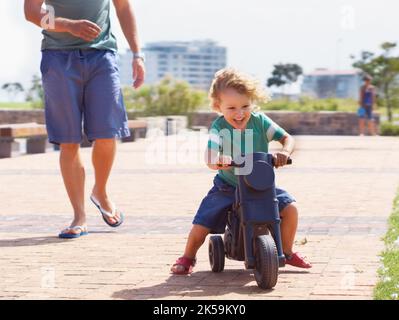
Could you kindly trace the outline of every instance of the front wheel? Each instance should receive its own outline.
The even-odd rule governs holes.
[[[256,281],[259,287],[263,289],[271,289],[276,285],[278,276],[278,270],[279,266],[277,249],[273,238],[269,235],[263,235],[257,237],[255,241],[255,257],[256,261],[254,273]]]
[[[209,261],[213,272],[220,272],[224,270],[225,260],[225,253],[223,240],[221,236],[211,236],[209,242]]]

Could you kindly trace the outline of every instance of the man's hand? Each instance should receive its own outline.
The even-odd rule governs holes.
[[[143,84],[145,76],[145,68],[143,59],[139,58],[134,58],[133,61],[132,65],[133,69],[133,87],[136,89],[140,87]]]
[[[123,32],[132,52],[140,52],[140,45],[138,37],[137,30],[136,21],[132,6],[128,0],[113,0],[117,15]],[[145,71],[144,62],[141,58],[137,58],[132,61],[133,75],[133,87],[137,89],[143,84],[145,76]]]
[[[68,32],[75,36],[76,37],[80,38],[88,42],[90,42],[94,40],[98,37],[101,32],[101,28],[96,24],[90,21],[86,20],[69,20],[66,27]]]

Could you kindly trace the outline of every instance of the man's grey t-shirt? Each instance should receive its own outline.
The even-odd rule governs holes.
[[[42,50],[49,49],[84,49],[91,48],[103,50],[109,50],[116,51],[117,49],[116,39],[111,31],[110,14],[110,0],[45,0],[45,4],[52,7],[54,9],[55,17],[60,17],[75,20],[88,20],[98,25],[102,31],[98,37],[91,42],[88,42],[69,33],[52,32],[49,30],[43,30],[44,38],[42,42]]]

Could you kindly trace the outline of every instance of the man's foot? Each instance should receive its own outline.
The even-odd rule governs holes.
[[[87,235],[88,233],[86,222],[80,223],[72,222],[71,226],[64,229],[60,232],[59,237],[62,238],[77,238],[83,235]]]
[[[104,218],[110,226],[112,226],[119,225],[122,219],[121,214],[119,210],[115,208],[115,206],[112,201],[109,200],[107,196],[102,196],[98,194],[93,190],[91,197],[91,199],[101,212]],[[105,214],[102,212],[105,212],[109,214]]]
[[[284,255],[286,256],[286,260],[285,263],[299,268],[310,268],[312,267],[311,263],[307,261],[307,258],[301,255],[297,252],[290,255]]]

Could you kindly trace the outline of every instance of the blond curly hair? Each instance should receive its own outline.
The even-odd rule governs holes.
[[[227,89],[232,89],[236,90],[240,94],[244,94],[250,99],[252,103],[259,103],[261,102],[266,103],[270,100],[270,96],[262,86],[258,80],[233,68],[226,68],[220,70],[216,72],[210,88],[209,93],[210,105],[213,110],[219,111],[218,104],[220,100],[220,93]]]

